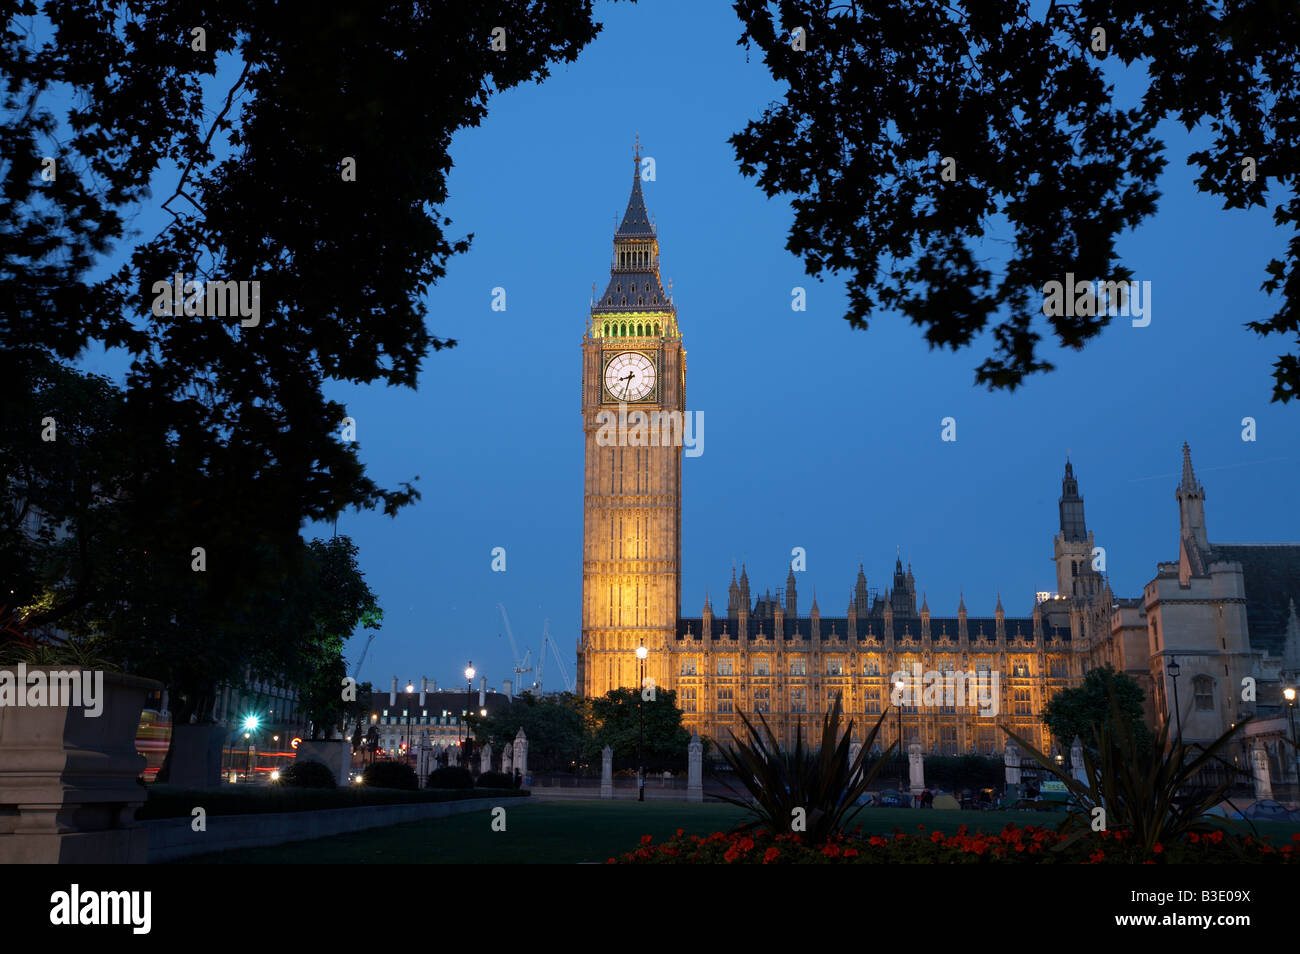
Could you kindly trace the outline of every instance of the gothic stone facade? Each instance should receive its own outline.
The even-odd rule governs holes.
[[[582,629],[578,650],[578,689],[589,697],[643,682],[637,648],[645,645],[644,678],[675,692],[689,728],[722,741],[741,727],[738,712],[762,713],[783,744],[793,744],[796,726],[814,732],[837,693],[859,726],[889,706],[891,678],[899,670],[997,672],[1000,683],[995,716],[961,704],[904,706],[901,735],[932,753],[1000,753],[1007,727],[1042,747],[1052,747],[1038,715],[1055,692],[1079,683],[1088,668],[1108,663],[1139,678],[1149,693],[1151,721],[1170,715],[1168,656],[1179,655],[1186,692],[1180,699],[1185,737],[1211,738],[1242,715],[1232,696],[1243,675],[1258,679],[1263,694],[1257,712],[1275,718],[1281,682],[1295,677],[1298,628],[1287,601],[1300,590],[1300,547],[1211,546],[1204,535],[1203,491],[1195,482],[1186,448],[1183,481],[1177,492],[1181,526],[1179,563],[1163,564],[1140,600],[1117,600],[1102,573],[1071,463],[1066,464],[1054,550],[1058,591],[1037,599],[1029,616],[1007,617],[999,596],[992,616],[970,617],[961,598],[955,616],[933,617],[923,594],[918,610],[913,572],[899,559],[884,593],[869,589],[861,566],[844,616],[822,617],[814,595],[807,615],[800,617],[795,574],[789,573],[784,590],[752,599],[746,571],[732,580],[725,613],[715,614],[708,600],[697,618],[680,613],[681,446],[639,446],[601,440],[600,414],[619,408],[661,413],[685,410],[685,350],[675,307],[660,280],[658,239],[644,204],[637,159],[628,207],[617,231],[609,284],[593,303],[582,345],[582,411],[585,446]],[[889,713],[878,740],[885,745],[899,736],[898,712]]]

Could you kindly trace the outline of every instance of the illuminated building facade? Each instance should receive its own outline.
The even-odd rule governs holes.
[[[1007,617],[999,594],[992,615],[971,617],[960,595],[955,616],[934,616],[900,555],[885,589],[870,588],[861,565],[844,615],[823,617],[815,597],[801,616],[794,570],[776,593],[751,594],[747,572],[733,573],[725,611],[716,613],[708,598],[697,617],[681,616],[681,447],[601,440],[601,413],[616,407],[662,413],[685,410],[686,354],[675,307],[660,281],[658,239],[643,202],[638,154],[631,195],[617,231],[609,283],[592,305],[582,345],[582,408],[585,454],[582,627],[578,650],[578,690],[589,697],[641,682],[637,647],[646,646],[645,676],[657,686],[675,690],[687,727],[720,741],[741,728],[739,712],[762,714],[785,746],[793,743],[796,726],[814,732],[837,693],[860,730],[891,704],[891,681],[898,671],[997,673],[996,713],[961,703],[902,707],[902,738],[936,754],[1000,753],[1006,741],[1003,725],[1045,749],[1054,747],[1039,718],[1048,700],[1061,689],[1079,684],[1088,668],[1109,663],[1139,679],[1148,693],[1152,723],[1170,713],[1165,659],[1172,649],[1187,656],[1190,671],[1182,703],[1196,737],[1211,737],[1241,715],[1229,697],[1241,677],[1254,674],[1274,697],[1283,680],[1300,678],[1300,625],[1284,609],[1300,589],[1300,547],[1211,547],[1205,537],[1202,496],[1185,449],[1184,480],[1177,491],[1181,527],[1179,564],[1163,564],[1142,600],[1116,600],[1104,575],[1105,557],[1088,529],[1073,465],[1066,461],[1054,547],[1057,593],[1037,593],[1029,616]],[[1178,619],[1179,641],[1165,644],[1155,633],[1159,615]],[[878,739],[885,745],[899,736],[899,722],[892,710]]]

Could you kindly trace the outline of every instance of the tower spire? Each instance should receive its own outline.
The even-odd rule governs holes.
[[[1209,549],[1204,510],[1205,490],[1197,481],[1194,473],[1189,446],[1185,441],[1183,445],[1182,479],[1176,491],[1176,498],[1179,504],[1180,520],[1180,536],[1203,550]]]
[[[1078,542],[1087,540],[1087,531],[1084,513],[1084,502],[1078,491],[1078,484],[1071,463],[1067,457],[1059,502],[1060,532],[1065,541]]]
[[[617,220],[613,241],[613,257],[608,285],[592,309],[592,330],[596,337],[620,337],[655,338],[676,336],[675,310],[663,286],[660,272],[659,245],[655,228],[646,206],[642,186],[642,160],[641,145],[638,138],[634,151],[634,167],[630,193],[621,220]],[[649,321],[629,320],[635,313],[644,313]]]
[[[642,185],[640,144],[638,140],[634,153],[634,171],[631,191],[624,215],[615,235],[616,240],[620,238],[653,238],[655,234],[644,200]]]

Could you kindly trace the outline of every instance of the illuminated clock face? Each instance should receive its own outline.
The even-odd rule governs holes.
[[[636,352],[625,352],[615,356],[606,366],[604,378],[606,389],[611,396],[620,401],[640,401],[652,392],[655,381],[655,371],[653,363],[646,355]]]

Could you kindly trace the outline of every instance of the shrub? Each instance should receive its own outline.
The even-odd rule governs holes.
[[[1197,776],[1204,766],[1216,763],[1231,772],[1234,767],[1221,756],[1249,720],[1242,720],[1209,744],[1169,742],[1169,724],[1167,719],[1155,738],[1150,755],[1142,757],[1143,739],[1123,717],[1120,699],[1112,687],[1110,694],[1111,720],[1091,726],[1093,746],[1083,746],[1084,778],[1082,782],[1010,730],[1002,728],[1035,762],[1062,781],[1074,797],[1072,809],[1061,829],[1074,840],[1090,834],[1096,815],[1108,828],[1128,830],[1139,849],[1149,855],[1157,845],[1169,845],[1197,835],[1198,839],[1222,827],[1209,812],[1224,801],[1232,775],[1213,785],[1197,785]],[[1229,840],[1228,847],[1239,847],[1239,840]]]
[[[374,762],[366,768],[363,774],[363,784],[374,787],[404,790],[418,790],[418,779],[414,770],[404,763],[390,760],[381,760]]]
[[[468,769],[458,766],[440,767],[430,773],[427,780],[428,788],[445,789],[474,789],[474,780]]]
[[[477,781],[477,786],[481,788],[508,789],[515,787],[515,782],[512,776],[503,772],[495,771],[489,771],[481,774]]]
[[[758,713],[762,733],[742,712],[738,712],[747,734],[743,740],[732,731],[732,744],[720,746],[720,753],[734,772],[736,781],[748,792],[746,797],[727,784],[733,796],[719,795],[720,799],[750,810],[757,818],[740,828],[745,832],[761,826],[774,835],[789,832],[795,809],[801,810],[807,826],[805,841],[820,845],[855,816],[861,807],[857,803],[886,762],[883,757],[867,768],[866,759],[875,742],[886,713],[882,713],[865,737],[855,760],[849,756],[854,723],[850,719],[841,736],[841,696],[837,694],[832,709],[824,718],[820,743],[817,749],[805,748],[801,727],[797,728],[794,752],[783,752],[762,713]]]
[[[311,760],[295,760],[292,764],[280,770],[278,784],[289,787],[300,788],[316,788],[331,789],[336,787],[336,780],[329,768],[319,761]]]

